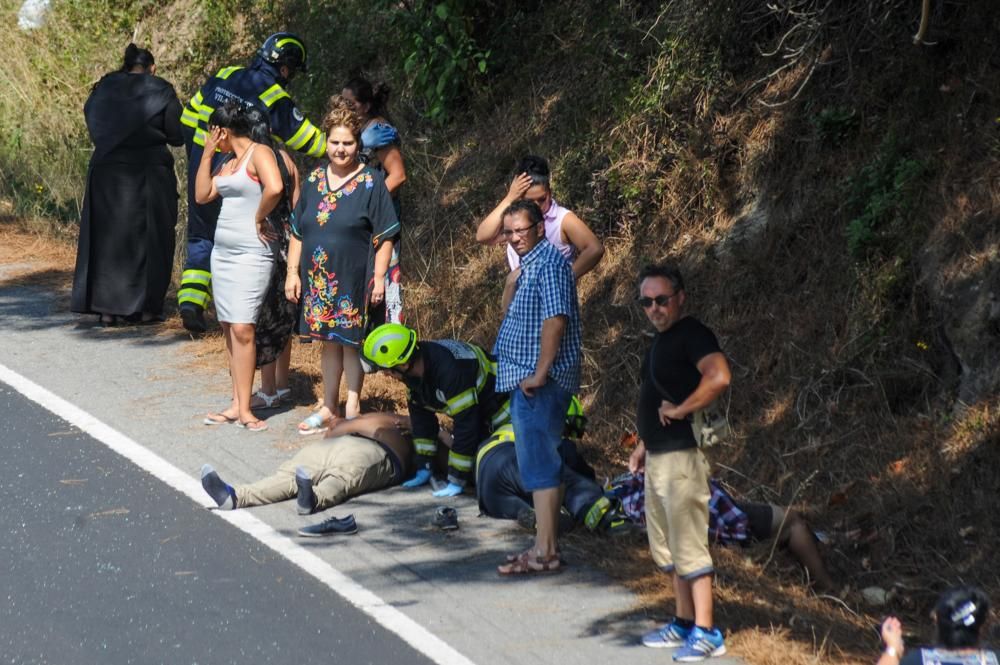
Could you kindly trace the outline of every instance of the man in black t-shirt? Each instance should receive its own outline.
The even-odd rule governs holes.
[[[632,473],[645,469],[645,505],[648,537],[654,561],[666,572],[673,574],[676,603],[675,619],[642,637],[645,646],[675,648],[674,661],[692,662],[726,653],[722,633],[713,626],[712,588],[713,566],[708,547],[709,466],[698,447],[691,425],[692,413],[711,404],[728,386],[731,376],[729,365],[712,331],[695,319],[684,315],[685,294],[682,276],[676,268],[656,265],[647,267],[640,273],[639,302],[657,332],[643,364],[637,412],[638,445],[628,461]]]

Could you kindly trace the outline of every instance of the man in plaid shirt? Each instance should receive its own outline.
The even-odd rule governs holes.
[[[534,202],[523,200],[514,203],[503,212],[503,234],[520,258],[521,270],[514,296],[499,331],[494,350],[498,362],[497,391],[511,393],[511,417],[515,438],[515,450],[524,488],[531,492],[536,515],[536,535],[534,547],[512,556],[497,571],[502,575],[560,571],[561,566],[556,544],[560,498],[562,491],[562,460],[558,451],[567,409],[579,386],[581,338],[576,288],[572,269],[559,252],[544,236],[542,211]]]

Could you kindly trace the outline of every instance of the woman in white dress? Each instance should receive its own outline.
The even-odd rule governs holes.
[[[228,102],[213,112],[209,120],[210,132],[206,140],[195,184],[195,199],[201,205],[222,196],[222,205],[215,234],[211,262],[213,294],[218,319],[223,329],[233,386],[232,402],[227,409],[206,415],[205,425],[233,423],[254,432],[267,430],[267,424],[253,415],[250,406],[255,368],[255,327],[259,310],[267,290],[273,267],[276,237],[266,224],[266,218],[280,200],[284,188],[273,150],[252,141],[249,135],[260,111]],[[216,149],[233,154],[233,158],[224,163],[215,174],[211,175],[211,161]]]

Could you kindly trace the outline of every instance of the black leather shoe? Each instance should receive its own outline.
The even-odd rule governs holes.
[[[206,332],[207,326],[205,319],[204,311],[200,308],[182,307],[180,311],[183,327],[190,332],[198,334]]]
[[[320,523],[301,528],[297,531],[299,535],[305,537],[323,537],[341,534],[348,535],[357,533],[358,529],[353,514],[343,518],[332,517]]]

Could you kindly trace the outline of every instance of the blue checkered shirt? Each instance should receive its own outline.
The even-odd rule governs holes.
[[[534,374],[541,348],[541,333],[544,320],[561,315],[567,316],[567,324],[549,374],[562,388],[572,394],[578,392],[580,379],[581,332],[575,279],[570,265],[556,248],[543,238],[534,248],[521,258],[521,274],[517,281],[517,290],[500,328],[494,348],[498,363],[497,390],[501,392],[513,391],[524,378]]]

